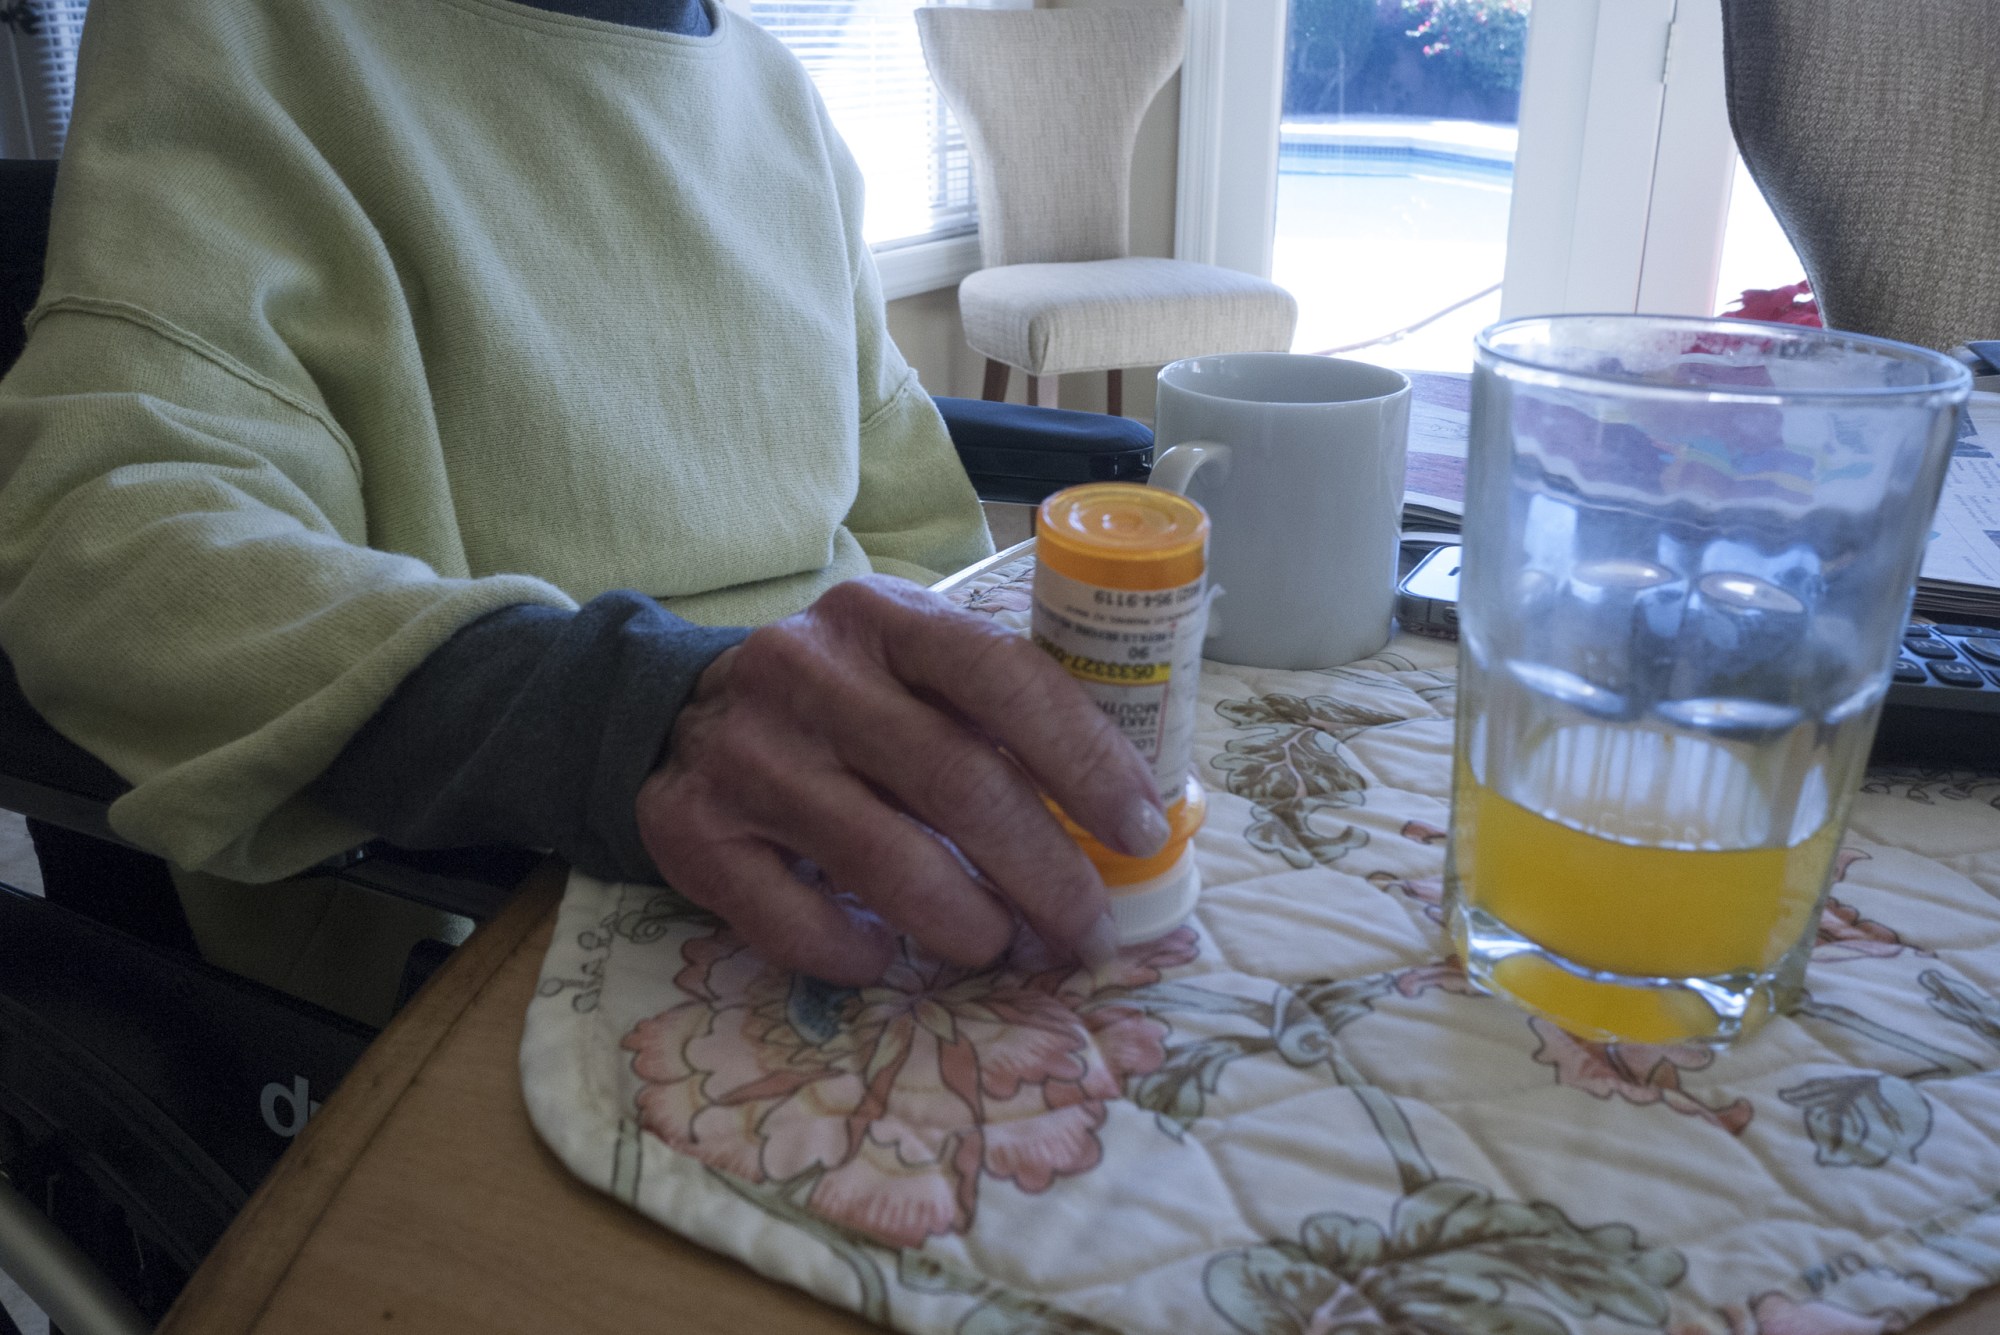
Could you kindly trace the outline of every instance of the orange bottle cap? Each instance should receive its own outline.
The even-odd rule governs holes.
[[[1043,800],[1096,868],[1107,889],[1115,896],[1122,888],[1153,880],[1174,866],[1204,822],[1207,804],[1205,788],[1192,773],[1166,807],[1170,835],[1160,850],[1151,856],[1135,857],[1119,853],[1105,846],[1075,823],[1059,806],[1045,796]]]
[[[1206,793],[1192,774],[1167,811],[1171,834],[1163,849],[1149,857],[1129,857],[1110,850],[1075,824],[1056,804],[1043,799],[1097,869],[1108,893],[1108,908],[1122,946],[1152,940],[1179,926],[1192,911],[1200,893],[1201,883],[1192,842],[1206,815]]]
[[[1043,501],[1038,512],[1037,560],[1064,575],[1101,587],[1134,590],[1173,589],[1199,580],[1205,574],[1209,521],[1200,505],[1174,492],[1132,483],[1107,482],[1078,485],[1056,493]]]

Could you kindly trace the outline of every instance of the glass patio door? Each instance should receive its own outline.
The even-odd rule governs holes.
[[[1735,160],[1722,97],[1720,0],[1289,0],[1187,0],[1192,32],[1183,89],[1179,254],[1270,274],[1301,299],[1297,352],[1329,352],[1411,369],[1467,369],[1471,334],[1496,318],[1533,311],[1638,310],[1712,313]]]
[[[1301,315],[1293,349],[1392,364],[1405,369],[1465,369],[1472,333],[1499,317],[1530,0],[1291,0],[1284,63],[1284,102],[1280,128],[1272,277],[1298,297]]]

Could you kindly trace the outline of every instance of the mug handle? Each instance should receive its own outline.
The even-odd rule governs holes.
[[[1205,464],[1212,465],[1211,476],[1215,482],[1226,478],[1231,451],[1228,446],[1212,441],[1191,441],[1173,445],[1157,456],[1148,479],[1148,485],[1155,486],[1183,495],[1195,472]],[[1221,631],[1219,623],[1214,617],[1211,609],[1204,638],[1212,638]],[[1211,586],[1210,595],[1219,595],[1220,589]]]
[[[1227,446],[1213,441],[1190,441],[1173,445],[1156,457],[1147,483],[1184,495],[1195,472],[1205,464],[1213,464],[1217,481],[1226,477],[1231,450]]]

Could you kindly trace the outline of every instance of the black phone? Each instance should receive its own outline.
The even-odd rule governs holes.
[[[1415,566],[1398,584],[1395,608],[1397,618],[1404,629],[1417,633],[1455,639],[1457,635],[1457,600],[1462,548],[1455,544],[1436,547]]]

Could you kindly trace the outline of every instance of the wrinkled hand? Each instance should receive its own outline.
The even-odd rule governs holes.
[[[1026,639],[906,582],[874,576],[837,585],[804,612],[760,629],[712,663],[674,725],[664,764],[642,784],[636,808],[641,838],[669,885],[722,916],[773,962],[834,982],[859,985],[879,978],[892,958],[895,932],[906,932],[935,957],[972,967],[992,961],[1013,938],[1016,911],[1052,946],[1091,958],[1109,954],[1112,938],[1103,886],[1091,864],[1044,806],[1037,786],[1109,847],[1143,856],[1160,848],[1169,831],[1144,761],[1059,666]],[[797,858],[809,859],[860,911],[792,873]],[[982,874],[977,880],[936,836],[948,838]]]

